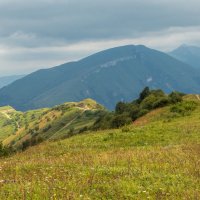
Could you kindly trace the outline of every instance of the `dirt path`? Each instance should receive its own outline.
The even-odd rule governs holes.
[[[3,110],[5,111],[1,111],[1,112],[7,119],[12,120],[12,118],[8,113],[12,111],[13,110]],[[17,129],[20,129],[19,123],[16,121],[14,121],[17,127]]]
[[[200,102],[200,98],[199,95],[196,95],[197,98]]]
[[[7,111],[3,111],[1,112],[7,119],[12,120],[12,119],[7,113]]]

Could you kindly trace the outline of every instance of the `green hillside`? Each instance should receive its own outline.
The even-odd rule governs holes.
[[[4,106],[6,107],[0,107],[0,141],[2,141],[6,138],[15,133],[17,129],[17,127],[16,123],[12,120],[10,116],[14,114],[15,113],[17,112],[13,109],[13,108],[9,106]]]
[[[198,95],[187,95],[182,102],[156,109],[136,120],[133,124],[117,129],[113,129],[94,132],[78,135],[67,139],[54,142],[46,142],[10,157],[0,159],[0,199],[60,199],[133,199],[200,199],[200,170],[199,166],[200,144],[200,138],[199,134],[200,126],[200,101]],[[182,108],[194,101],[195,108],[190,111],[187,107],[187,112],[183,112]],[[41,118],[45,119],[44,112]],[[47,113],[52,113],[49,109]]]
[[[51,140],[65,138],[84,131],[91,127],[97,118],[100,111],[104,112],[104,108],[91,99],[86,99],[86,100],[76,103],[75,102],[67,103],[53,107],[54,108],[47,108],[25,112],[16,112],[13,108],[9,107],[4,107],[0,108],[0,138],[5,146],[11,146],[17,149],[24,149],[28,146],[36,144],[46,140]]]

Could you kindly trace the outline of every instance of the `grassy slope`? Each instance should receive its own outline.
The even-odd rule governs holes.
[[[199,163],[200,147],[200,139],[199,135],[200,123],[200,104],[191,115],[185,116],[173,116],[168,107],[155,111],[142,118],[133,125],[117,130],[110,130],[75,136],[68,139],[56,142],[47,142],[35,147],[30,148],[26,151],[5,159],[0,159],[0,199],[139,199],[200,199],[200,187],[199,183],[200,173]],[[195,96],[190,96],[189,99],[195,99]]]
[[[10,119],[10,117],[9,116],[17,112],[11,107],[7,106],[4,107],[0,107],[0,141],[2,141],[6,138],[15,133],[16,129],[16,125],[14,121]]]
[[[0,137],[4,145],[8,145],[12,144],[13,146],[18,147],[26,140],[40,137],[44,140],[51,139],[57,139],[67,137],[69,132],[71,134],[75,134],[79,132],[82,128],[91,126],[96,119],[98,111],[103,109],[105,109],[91,99],[87,99],[83,101],[76,103],[75,102],[67,103],[48,109],[49,108],[30,111],[24,113],[16,111],[9,107],[9,108],[6,107],[0,108]],[[5,115],[4,110],[12,110],[7,112],[7,116]],[[5,125],[5,121],[7,122]]]

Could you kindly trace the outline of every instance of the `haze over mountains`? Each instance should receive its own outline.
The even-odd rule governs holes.
[[[169,53],[169,54],[175,58],[180,60],[196,68],[200,69],[200,47],[187,45],[181,45],[181,46],[174,50]]]
[[[17,80],[25,76],[26,75],[14,75],[12,76],[6,76],[0,77],[0,88],[1,88],[8,85]]]
[[[142,45],[135,46],[133,45],[127,45],[106,50],[95,54],[76,62],[71,62],[52,68],[37,71],[23,78],[0,90],[0,106],[10,105],[11,106],[18,110],[26,110],[53,106],[64,102],[73,101],[79,101],[86,98],[91,98],[102,104],[108,108],[113,109],[116,103],[121,100],[128,101],[136,98],[141,90],[146,86],[153,88],[160,88],[167,92],[174,90],[176,90],[187,93],[200,93],[200,74],[198,70],[162,52],[148,48]]]

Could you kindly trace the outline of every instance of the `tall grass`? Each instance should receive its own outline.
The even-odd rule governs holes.
[[[0,159],[0,199],[4,200],[47,200],[52,199],[56,200],[79,199],[111,199],[115,200],[134,199],[139,200],[143,199],[172,200],[181,199],[196,200],[200,199],[200,139],[199,135],[200,125],[200,109],[199,107],[189,115],[179,116],[170,114],[170,108],[163,108],[163,111],[155,112],[146,116],[146,119],[142,118],[141,122],[118,130],[108,130],[78,135],[65,140],[54,142],[46,142],[37,146],[29,148],[24,152],[19,153],[10,157]]]

